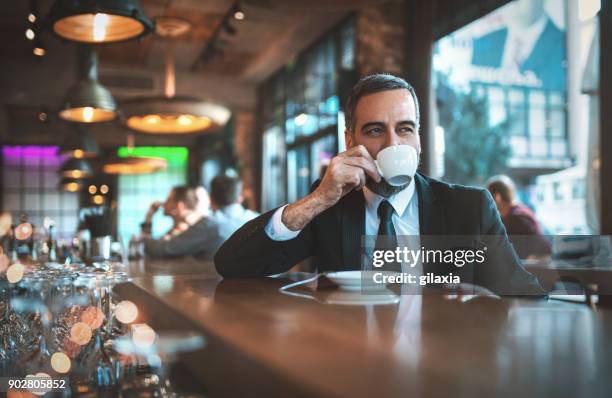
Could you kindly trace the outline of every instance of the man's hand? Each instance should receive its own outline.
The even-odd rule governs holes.
[[[159,201],[154,201],[150,206],[147,212],[145,220],[145,223],[151,223],[154,215],[157,211],[163,204],[163,203]]]
[[[364,146],[359,145],[339,154],[333,158],[320,184],[315,191],[297,202],[286,207],[283,212],[282,221],[288,228],[295,231],[303,229],[315,216],[334,205],[345,195],[353,189],[358,190],[364,187],[368,176],[378,182],[381,178],[373,159]]]

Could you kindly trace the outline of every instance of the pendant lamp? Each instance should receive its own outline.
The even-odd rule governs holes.
[[[90,132],[88,125],[77,123],[72,123],[72,130],[70,134],[67,138],[60,146],[60,155],[76,158],[89,158],[97,156],[99,152],[99,148],[95,139]]]
[[[60,181],[60,187],[64,190],[70,192],[76,192],[82,190],[84,187],[84,181],[81,179],[65,177],[63,177]]]
[[[76,179],[80,179],[89,177],[93,175],[93,170],[90,164],[85,159],[81,158],[71,158],[64,162],[60,168],[60,173],[63,177],[67,177]]]
[[[79,76],[80,80],[68,90],[63,102],[59,115],[62,119],[73,122],[92,123],[108,121],[114,119],[116,115],[117,105],[109,90],[100,84],[97,80],[98,75],[97,66],[98,59],[95,51],[91,46],[85,45],[81,45],[77,50],[77,57]]]
[[[93,44],[97,44],[117,42],[138,38],[150,33],[154,29],[154,24],[144,13],[137,0],[56,0],[52,6],[47,16],[46,21],[50,29],[59,37],[70,41]]]
[[[230,110],[223,106],[188,96],[176,96],[174,59],[173,52],[173,41],[175,37],[191,29],[190,23],[174,17],[161,17],[156,20],[156,34],[168,40],[166,52],[165,83],[165,96],[135,98],[122,102],[122,108],[125,118],[127,127],[136,132],[152,134],[191,134],[213,129],[225,125],[230,116]]]
[[[129,175],[148,174],[163,170],[167,167],[167,160],[162,158],[137,156],[120,157],[115,154],[104,164],[102,171],[107,174]],[[134,138],[133,134],[129,134],[127,138],[127,143],[128,151],[131,151],[134,147]]]

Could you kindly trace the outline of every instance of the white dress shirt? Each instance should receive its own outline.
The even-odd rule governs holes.
[[[420,230],[418,204],[418,198],[416,192],[414,179],[408,187],[387,199],[393,207],[395,211],[392,217],[392,222],[397,235],[399,236],[398,241],[399,246],[408,246],[417,250],[420,246],[419,234]],[[380,222],[378,215],[378,206],[385,198],[364,187],[363,192],[366,204],[365,209],[365,236],[377,236]],[[292,231],[285,226],[282,221],[282,214],[286,205],[276,210],[271,219],[265,227],[265,231],[270,238],[276,241],[286,241],[294,238],[302,231]],[[403,271],[405,271],[405,264],[402,264]],[[366,254],[371,258],[371,252]],[[405,241],[410,237],[409,242]]]
[[[220,235],[225,239],[229,238],[234,232],[247,222],[260,215],[258,213],[245,208],[240,203],[234,203],[212,212],[211,217],[218,221]]]

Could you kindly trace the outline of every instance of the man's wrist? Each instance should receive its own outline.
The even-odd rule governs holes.
[[[146,221],[142,223],[141,224],[141,231],[145,234],[150,234],[152,229],[152,224],[150,221]]]
[[[289,229],[293,231],[298,231],[302,229],[319,214],[331,206],[327,205],[315,192],[313,192],[297,202],[289,205],[284,208],[281,220],[284,225]]]

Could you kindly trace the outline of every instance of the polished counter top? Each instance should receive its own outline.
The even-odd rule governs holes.
[[[430,295],[402,295],[391,304],[381,305],[362,304],[352,305],[326,304],[329,293],[303,288],[301,296],[283,294],[279,289],[296,279],[290,277],[222,280],[210,265],[169,264],[147,265],[140,274],[134,272],[133,283],[117,286],[118,293],[136,302],[156,328],[192,328],[202,332],[208,341],[205,349],[184,359],[210,396],[269,396],[340,397],[549,396],[608,396],[612,385],[609,374],[612,363],[612,345],[608,342],[612,329],[612,310],[580,304],[531,299]]]

